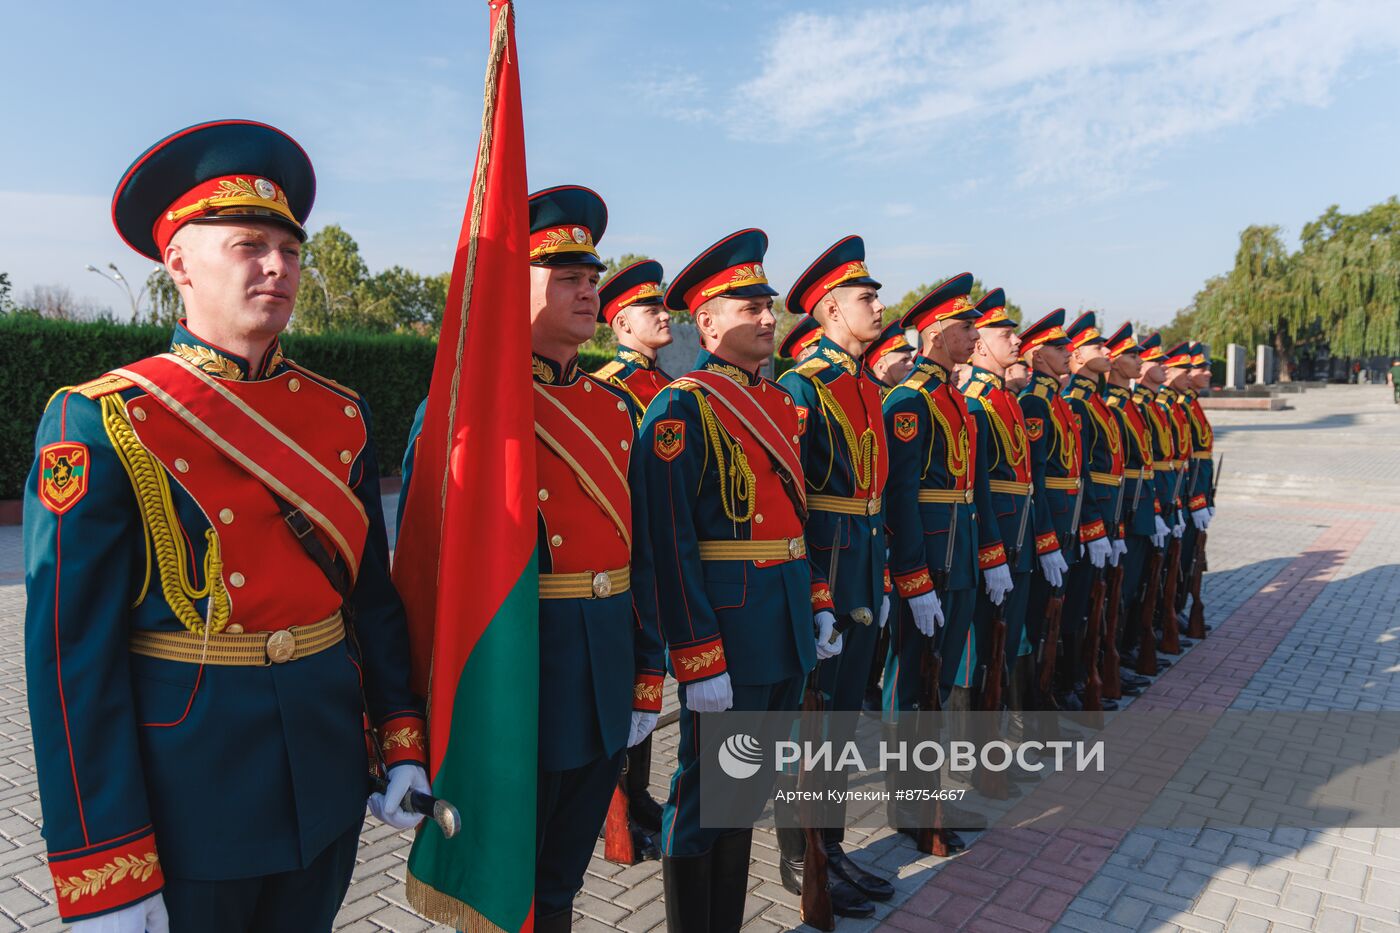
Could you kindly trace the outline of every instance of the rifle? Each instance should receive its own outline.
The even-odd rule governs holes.
[[[822,931],[834,931],[835,923],[828,884],[828,863],[822,831],[813,825],[816,821],[812,817],[812,802],[804,799],[802,806],[805,849],[800,907],[800,920]],[[814,666],[806,681],[801,718],[801,732],[804,744],[819,740],[823,730],[824,702],[818,683],[819,664]],[[809,784],[811,771],[804,768],[799,777],[799,788]]]
[[[1193,572],[1191,586],[1192,608],[1188,623],[1187,637],[1203,640],[1207,634],[1204,621],[1204,611],[1201,599],[1202,576],[1207,564],[1206,549],[1207,533],[1203,530],[1198,532],[1192,568]],[[1223,467],[1223,454],[1211,478],[1211,498],[1213,502],[1219,479],[1219,472]]]
[[[920,712],[941,713],[941,678],[942,660],[935,631],[935,636],[926,638],[921,658],[919,702]],[[916,847],[921,852],[943,858],[951,856],[955,850],[950,838],[951,831],[943,827],[942,801],[935,799],[933,815],[928,826],[919,827],[916,836]],[[944,567],[934,588],[945,587],[951,572],[957,523],[957,506],[949,504],[950,521]],[[906,602],[900,601],[903,609],[912,613]]]
[[[637,864],[638,860],[630,826],[630,801],[626,786],[628,766],[627,756],[624,754],[623,768],[614,787],[604,826],[604,857],[609,861],[628,866]]]
[[[1047,602],[1038,654],[1039,670],[1037,684],[1042,697],[1052,697],[1065,590],[1063,578],[1061,585],[1053,589]],[[1062,558],[1068,548],[1072,548],[1077,538],[1084,492],[1082,488],[1076,495],[1068,534],[1069,544],[1061,547]]]
[[[1103,696],[1110,699],[1122,698],[1120,667],[1121,660],[1117,645],[1117,635],[1119,626],[1122,595],[1122,583],[1125,572],[1124,555],[1120,556],[1117,565],[1107,569],[1105,628],[1102,668]],[[1123,487],[1120,483],[1115,511],[1114,527],[1119,528],[1122,522]],[[1139,475],[1135,488],[1134,507],[1140,492],[1141,479]]]
[[[1158,591],[1163,561],[1163,549],[1153,548],[1149,564],[1142,582],[1141,595],[1137,601],[1137,622],[1139,630],[1139,644],[1136,671],[1139,675],[1152,676],[1158,675],[1157,646],[1153,628],[1153,620],[1156,612]]]
[[[1085,652],[1087,656],[1087,669],[1084,693],[1083,709],[1090,712],[1102,710],[1102,682],[1097,662],[1100,649],[1100,634],[1106,594],[1105,589],[1105,572],[1097,567],[1093,572],[1093,582],[1091,587],[1089,612],[1086,620],[1088,629]]]

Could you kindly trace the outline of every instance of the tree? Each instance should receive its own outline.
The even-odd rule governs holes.
[[[39,285],[31,288],[20,298],[19,303],[23,308],[31,310],[42,317],[58,320],[85,320],[112,316],[110,309],[100,308],[91,302],[75,298],[70,289],[61,285]]]
[[[184,316],[183,300],[176,285],[163,265],[155,268],[147,278],[145,289],[151,304],[148,316],[149,323],[166,325],[173,328],[174,324]]]
[[[367,267],[360,255],[357,242],[340,225],[332,224],[318,230],[304,244],[301,260],[302,274],[297,296],[295,324],[298,330],[309,332],[349,329],[362,322],[359,310],[360,289],[369,277]]]
[[[9,277],[8,273],[0,272],[0,313],[10,313],[15,309],[11,299],[12,286]]]

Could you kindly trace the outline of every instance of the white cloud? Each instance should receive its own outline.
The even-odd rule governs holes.
[[[1400,4],[1287,0],[1156,2],[1036,2],[976,3],[965,1],[878,9],[855,6],[834,15],[799,13],[778,21],[761,74],[731,89],[737,103],[727,111],[743,115],[734,132],[750,136],[761,127],[780,140],[818,140],[873,159],[914,152],[940,162],[966,158],[980,146],[1006,146],[1015,160],[1015,176],[1022,185],[1070,182],[1077,188],[1106,189],[1140,181],[1141,169],[1164,150],[1206,138],[1213,131],[1250,122],[1285,106],[1323,106],[1346,72],[1374,54],[1393,58],[1400,50]],[[681,96],[696,88],[672,87]]]

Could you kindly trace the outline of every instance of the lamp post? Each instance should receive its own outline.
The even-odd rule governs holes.
[[[111,271],[111,276],[91,264],[86,265],[86,270],[97,274],[123,290],[127,297],[130,304],[133,322],[137,319],[141,300],[145,297],[146,289],[145,284],[139,293],[133,291],[129,282],[114,263],[110,262],[106,265]]]

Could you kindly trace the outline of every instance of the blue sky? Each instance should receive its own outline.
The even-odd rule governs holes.
[[[1057,306],[1101,308],[1109,320],[1166,321],[1213,274],[1230,268],[1239,230],[1249,223],[1280,223],[1291,237],[1332,202],[1355,211],[1400,192],[1400,5],[1392,2],[906,2],[661,2],[655,0],[521,0],[518,23],[531,187],[577,182],[599,190],[612,215],[601,251],[650,253],[673,274],[702,247],[736,228],[760,225],[771,235],[767,269],[780,289],[840,235],[860,233],[888,301],[923,282],[970,270],[1036,316]],[[372,270],[398,263],[425,273],[449,268],[479,128],[487,3],[458,2],[310,2],[246,8],[198,4],[76,2],[9,5],[0,53],[0,265],[21,292],[37,284],[63,284],[88,300],[125,307],[122,295],[82,267],[114,261],[134,280],[150,269],[110,231],[109,198],[116,180],[133,157],[165,133],[208,119],[239,115],[274,123],[298,138],[318,166],[319,195],[310,226],[339,222],[357,239]]]

